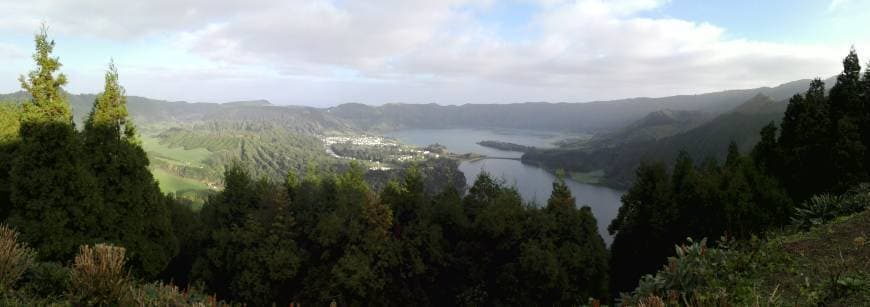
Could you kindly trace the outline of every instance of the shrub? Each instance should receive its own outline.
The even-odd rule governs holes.
[[[52,262],[37,262],[26,272],[22,278],[22,289],[29,297],[52,298],[59,298],[63,296],[65,291],[70,287],[70,269],[58,263]]]
[[[841,214],[847,214],[858,213],[870,207],[870,183],[863,183],[849,190],[845,195],[845,200],[841,207]]]
[[[826,194],[814,196],[795,210],[795,214],[792,218],[792,224],[803,230],[828,222],[839,216],[849,215],[860,212],[870,207],[870,183],[863,183],[851,189],[842,195],[837,196]]]
[[[707,248],[706,239],[696,242],[689,238],[688,243],[676,247],[676,257],[670,257],[667,264],[654,275],[646,275],[642,277],[636,290],[630,295],[624,295],[621,299],[624,306],[669,306],[678,305],[701,306],[719,306],[740,305],[752,303],[757,305],[758,293],[751,292],[753,288],[745,279],[747,271],[752,265],[752,260],[729,247],[729,242],[723,240],[718,248]],[[776,304],[779,298],[775,295],[765,296],[767,300],[766,304]]]
[[[15,283],[32,264],[36,255],[35,251],[23,243],[18,243],[18,233],[14,230],[6,225],[0,225],[0,293],[4,293],[10,290]]]
[[[814,196],[799,207],[795,209],[794,215],[791,222],[800,229],[808,229],[814,226],[820,225],[833,219],[841,214],[841,207],[845,197],[826,194]]]
[[[147,284],[137,287],[133,293],[133,300],[136,305],[143,306],[216,306],[218,303],[215,297],[205,295],[195,290],[189,289],[182,291],[175,285],[167,285],[160,282]]]
[[[80,247],[80,253],[75,258],[71,274],[71,299],[77,303],[91,305],[121,305],[128,302],[131,293],[129,273],[124,269],[126,249],[104,244],[98,244],[93,247],[86,245]]]

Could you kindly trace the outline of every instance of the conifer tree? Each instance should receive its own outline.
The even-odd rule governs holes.
[[[66,76],[57,72],[61,65],[58,58],[51,56],[55,43],[47,38],[47,27],[43,27],[35,37],[36,51],[33,57],[37,67],[26,76],[20,78],[22,87],[32,98],[24,103],[20,130],[21,142],[16,152],[11,171],[11,199],[13,208],[8,221],[21,231],[23,239],[39,250],[40,257],[47,260],[67,260],[73,255],[79,245],[101,240],[100,228],[101,216],[104,214],[95,179],[87,167],[80,138],[73,126],[71,110],[62,86],[66,84]]]
[[[781,155],[777,141],[777,127],[774,122],[771,122],[760,131],[761,139],[752,150],[751,155],[759,169],[770,175],[777,176],[781,176]]]
[[[617,216],[608,227],[608,231],[615,237],[611,247],[611,257],[610,261],[611,275],[611,291],[627,291],[632,289],[636,286],[640,276],[653,272],[658,269],[673,252],[671,247],[674,242],[669,227],[674,224],[676,217],[671,212],[673,195],[668,173],[663,163],[648,164],[643,162],[636,171],[636,179],[634,184],[622,198],[622,203]]]
[[[856,184],[864,181],[868,178],[864,163],[867,149],[863,141],[862,134],[866,134],[860,129],[866,125],[863,121],[865,112],[861,97],[860,63],[856,52],[853,47],[849,54],[843,61],[843,71],[837,78],[836,84],[832,88],[829,96],[831,105],[830,120],[831,128],[830,133],[833,137],[833,145],[830,149],[832,154],[833,168],[838,178],[837,183],[833,188],[833,192],[842,192]]]
[[[598,232],[597,223],[589,206],[576,207],[575,200],[564,180],[559,176],[553,184],[553,191],[544,210],[536,210],[531,213],[533,217],[528,225],[529,232],[521,246],[519,261],[522,271],[523,288],[527,289],[523,295],[529,299],[528,304],[553,305],[578,305],[587,302],[589,298],[602,298],[607,296],[608,253],[603,240]]]
[[[85,147],[88,151],[89,165],[97,179],[102,193],[105,208],[101,224],[104,237],[126,247],[130,254],[130,265],[136,273],[145,277],[153,277],[160,273],[177,251],[178,243],[172,231],[169,210],[156,182],[148,169],[149,161],[146,154],[136,140],[136,135],[127,113],[125,92],[118,82],[118,73],[114,63],[110,63],[106,72],[104,90],[95,100],[93,108],[85,123],[84,135]]]
[[[789,193],[796,201],[802,201],[817,193],[830,190],[833,186],[836,179],[831,152],[833,142],[830,131],[831,127],[830,103],[825,93],[825,84],[819,79],[814,79],[804,95],[795,95],[789,102],[781,124],[781,132],[777,142],[781,156],[782,170],[788,170],[789,174],[780,177]]]

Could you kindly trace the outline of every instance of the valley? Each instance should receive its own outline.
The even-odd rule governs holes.
[[[865,1],[777,2],[629,0],[485,1],[76,1],[30,0],[0,5],[11,13],[0,28],[0,266],[0,306],[612,306],[616,307],[715,306],[865,306],[870,300],[870,65],[857,55],[870,48],[863,32],[870,7]]]
[[[373,171],[392,173],[386,177],[394,178],[410,165],[432,159],[474,160],[480,157],[502,157],[519,159],[525,167],[541,167],[551,173],[562,169],[576,182],[624,189],[633,178],[633,169],[643,160],[672,161],[679,150],[685,149],[694,156],[721,159],[727,141],[734,140],[746,151],[758,140],[757,131],[771,121],[778,121],[785,107],[784,100],[809,82],[801,80],[770,88],[719,92],[699,95],[572,104],[533,103],[500,105],[465,105],[457,106],[388,104],[376,107],[357,104],[345,104],[329,108],[277,106],[267,101],[232,102],[220,104],[159,101],[141,97],[130,97],[129,106],[132,120],[143,128],[142,145],[151,160],[151,168],[159,178],[163,191],[189,195],[197,203],[204,201],[194,191],[221,190],[223,167],[235,159],[251,166],[255,176],[281,181],[291,172],[300,174],[311,168],[327,171],[345,169],[352,160]],[[75,120],[80,123],[89,110],[93,95],[69,95]],[[436,143],[449,143],[440,155],[425,148]],[[432,133],[462,140],[453,144],[446,139],[418,135]],[[543,190],[529,189],[524,193],[525,199],[534,199],[535,193],[546,194]],[[20,99],[21,93],[1,95],[4,100]],[[443,173],[460,171],[439,169],[434,171]],[[462,167],[470,165],[471,160],[458,163]],[[473,176],[465,175],[465,182],[472,182]],[[533,118],[549,118],[542,122]],[[372,178],[387,178],[380,174]]]

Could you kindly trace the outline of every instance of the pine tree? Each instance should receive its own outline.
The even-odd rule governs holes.
[[[97,179],[102,192],[105,209],[101,224],[104,237],[126,247],[130,254],[129,264],[135,272],[144,277],[153,277],[162,271],[177,251],[178,243],[172,231],[169,212],[162,194],[148,167],[149,162],[146,154],[136,140],[136,134],[132,124],[127,117],[126,98],[123,87],[118,83],[118,73],[114,63],[110,63],[106,74],[104,91],[96,98],[92,111],[86,121],[83,133],[89,161],[89,165]]]
[[[8,221],[22,232],[23,239],[39,250],[40,257],[46,260],[68,260],[74,255],[79,245],[101,240],[100,225],[101,217],[104,213],[96,181],[87,167],[79,135],[73,126],[70,107],[62,88],[67,78],[62,74],[56,74],[61,65],[58,58],[51,56],[55,43],[47,38],[47,28],[43,27],[35,37],[36,51],[33,57],[37,67],[26,76],[20,78],[22,86],[33,98],[24,103],[20,133],[21,141],[12,163],[10,196],[13,208]]]

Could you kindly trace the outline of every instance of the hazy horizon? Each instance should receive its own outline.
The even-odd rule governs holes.
[[[48,35],[58,43],[55,51],[71,81],[66,88],[71,93],[99,93],[106,64],[112,58],[119,68],[121,80],[130,95],[173,101],[216,102],[265,99],[275,104],[326,107],[352,102],[374,105],[389,103],[436,103],[442,105],[539,102],[588,102],[643,97],[662,97],[781,85],[786,82],[834,75],[841,69],[840,61],[853,44],[860,54],[870,45],[867,41],[855,41],[870,13],[870,2],[842,0],[793,3],[788,1],[698,3],[676,0],[629,0],[613,1],[521,0],[379,1],[353,2],[324,0],[312,1],[151,1],[134,5],[111,1],[39,1],[0,4],[0,8],[16,13],[0,22],[0,73],[0,93],[20,90],[17,76],[31,69],[32,37],[43,21],[50,27]]]
[[[414,102],[390,101],[370,103],[353,101],[339,102],[333,104],[311,105],[287,103],[280,101],[274,101],[263,98],[254,98],[231,100],[199,101],[192,101],[177,99],[168,99],[144,95],[127,94],[128,96],[144,98],[169,102],[200,103],[212,103],[219,104],[264,101],[276,106],[296,106],[322,108],[330,108],[346,104],[361,104],[369,106],[380,106],[392,104],[435,104],[441,106],[483,105],[496,104],[511,104],[540,103],[557,104],[564,103],[573,104],[594,103],[618,101],[637,99],[658,99],[671,97],[700,95],[711,94],[720,92],[749,90],[763,88],[773,88],[793,82],[812,80],[807,78],[790,81],[774,85],[767,85],[743,88],[724,89],[698,93],[689,93],[650,97],[648,96],[626,97],[619,97],[611,99],[601,100],[577,101],[527,101],[505,102],[466,102],[454,103],[430,102]],[[98,92],[89,92],[77,93],[66,91],[72,95],[98,95]],[[15,91],[1,94],[6,94],[20,92],[24,91],[19,89]],[[823,81],[837,76],[833,76],[826,78],[821,78]]]

